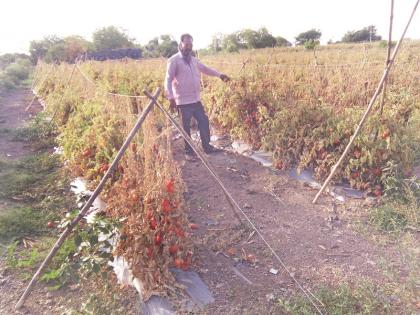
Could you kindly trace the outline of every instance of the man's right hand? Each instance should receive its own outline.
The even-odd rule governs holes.
[[[176,110],[176,104],[175,99],[170,99],[169,102],[170,102],[169,109],[171,113],[174,113]]]

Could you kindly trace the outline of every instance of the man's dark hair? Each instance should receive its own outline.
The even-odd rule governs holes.
[[[184,39],[189,38],[192,40],[193,40],[193,38],[190,34],[186,33],[184,34],[182,34],[181,37],[181,42],[185,41],[184,40]]]

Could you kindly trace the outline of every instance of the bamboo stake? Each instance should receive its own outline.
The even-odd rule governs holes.
[[[386,67],[384,71],[383,75],[378,85],[374,94],[371,99],[367,108],[361,120],[343,153],[340,158],[337,162],[332,168],[330,174],[313,200],[312,203],[315,204],[317,200],[331,180],[341,164],[348,153],[355,139],[359,133],[368,116],[369,113],[380,92],[382,87],[393,64],[395,58],[399,50],[401,44],[405,36],[407,30],[411,22],[416,10],[420,0],[417,0],[412,12],[409,20],[399,40],[393,53],[389,63]]]
[[[183,138],[184,138],[194,151],[200,158],[207,169],[213,177],[217,184],[220,186],[232,208],[234,214],[238,220],[241,225],[242,221],[236,209],[240,209],[239,205],[236,202],[225,187],[212,168],[209,163],[207,159],[198,149],[191,138],[180,126],[174,119],[170,114],[160,103],[157,99],[152,96],[148,91],[143,91],[156,105],[167,117],[181,134]]]
[[[37,96],[34,92],[34,95],[29,105],[25,108],[25,112],[27,112],[32,106],[34,102],[37,97]],[[45,82],[49,75],[52,71],[51,68],[47,73],[43,80],[42,80],[40,85],[41,85]]]
[[[242,65],[238,73],[239,75],[244,69],[245,71],[246,64],[248,63],[249,59],[250,58],[246,58],[246,59],[242,61]]]
[[[81,210],[77,217],[73,219],[71,223],[66,228],[54,245],[47,256],[33,276],[30,282],[14,308],[18,309],[22,307],[34,284],[42,271],[55,255],[58,250],[69,235],[72,230],[85,215],[88,210],[102,190],[107,180],[116,168],[120,160],[137,132],[146,118],[148,114],[154,106],[154,102],[151,100],[140,116],[114,159],[114,160],[89,199]],[[160,88],[157,88],[152,98],[156,98],[160,93]]]
[[[392,46],[392,36],[393,20],[394,4],[394,0],[391,0],[390,22],[389,28],[388,45],[387,54],[386,65],[387,67],[390,61],[390,58]],[[388,76],[385,80],[383,87],[381,98],[380,106],[380,110],[379,117],[381,117],[383,112],[383,108],[386,96],[386,91],[388,80]]]
[[[40,70],[39,69],[40,66],[38,64],[38,62],[36,63],[37,65],[35,68],[35,71],[32,82],[31,86],[31,90],[33,90],[35,85],[36,80]]]
[[[61,103],[62,99],[63,101],[64,94],[68,86],[69,85],[75,71],[77,64],[77,60],[76,60],[73,67],[70,75],[65,85],[59,101],[58,103]],[[58,107],[57,107],[52,116],[51,119],[49,126],[50,127],[54,120],[58,112]]]

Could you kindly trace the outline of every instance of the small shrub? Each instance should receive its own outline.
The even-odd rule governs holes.
[[[13,63],[8,66],[5,70],[6,75],[13,79],[15,83],[18,83],[28,78],[30,72],[29,69],[22,65],[17,63]]]
[[[317,40],[311,40],[313,39],[306,41],[304,44],[305,49],[310,50],[314,50],[316,46],[320,44],[321,43]]]
[[[54,137],[53,124],[46,117],[45,113],[39,113],[31,120],[29,124],[23,127],[16,130],[15,136],[15,140],[30,142],[35,146],[35,149],[39,149],[47,147],[51,147],[55,145],[56,141]]]
[[[4,73],[0,73],[0,91],[8,90],[16,88],[16,85],[13,79],[8,76]]]
[[[383,40],[379,41],[379,47],[382,48],[387,48],[388,46],[388,41],[386,40]],[[392,48],[395,47],[397,42],[395,41],[391,41],[391,46]]]
[[[25,59],[18,59],[4,67],[0,73],[0,91],[10,90],[22,85],[27,81],[32,70],[32,66],[29,60]]]

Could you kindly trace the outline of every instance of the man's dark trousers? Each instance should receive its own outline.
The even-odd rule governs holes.
[[[193,117],[197,120],[202,146],[205,151],[209,148],[210,136],[209,124],[209,120],[204,110],[203,106],[201,102],[196,102],[198,103],[194,103],[182,105],[178,105],[177,107],[180,113],[183,127],[186,133],[190,136],[190,130],[191,118]],[[185,140],[185,149],[186,153],[193,153],[193,151],[189,144]]]

